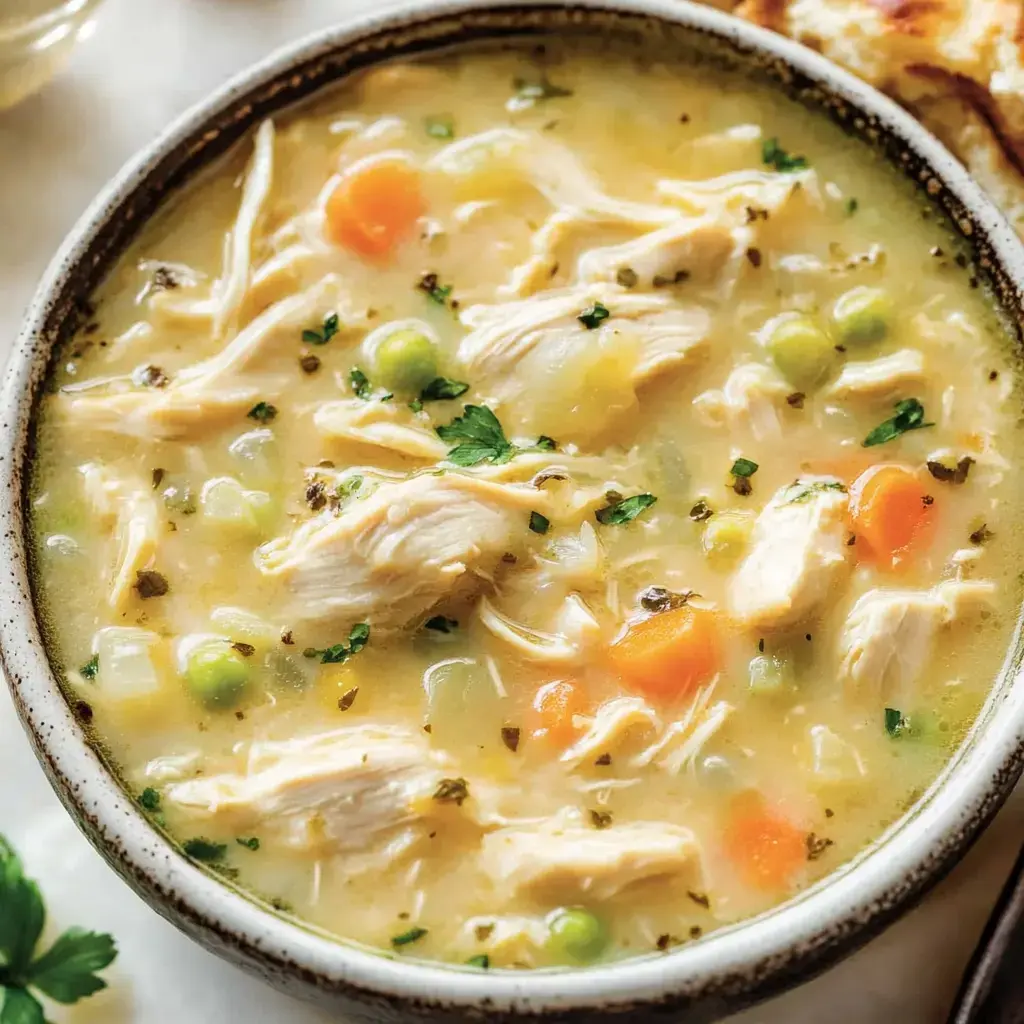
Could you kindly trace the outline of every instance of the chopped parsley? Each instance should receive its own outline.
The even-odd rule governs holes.
[[[591,810],[590,815],[591,823],[596,829],[601,830],[610,827],[613,819],[611,813],[603,811]]]
[[[146,787],[139,796],[138,803],[146,810],[152,812],[159,810],[161,803],[161,797],[159,792],[155,789],[151,787]]]
[[[443,633],[448,634],[458,627],[458,620],[441,615],[437,615],[427,620],[424,624],[424,628]]]
[[[337,705],[339,710],[343,712],[348,710],[352,707],[359,692],[359,687],[353,687],[345,692],[338,700]]]
[[[265,401],[261,401],[247,412],[247,417],[260,423],[265,424],[273,421],[278,414],[277,408],[273,405]]]
[[[444,140],[450,140],[455,137],[454,122],[450,116],[431,116],[424,119],[424,127],[427,135],[432,138]]]
[[[244,657],[250,657],[254,655],[256,650],[255,646],[245,642],[240,641],[236,641],[231,643],[230,647],[236,651]]]
[[[984,522],[982,525],[972,532],[969,536],[971,543],[977,546],[985,545],[994,535]]]
[[[535,511],[531,511],[529,519],[529,529],[533,532],[542,535],[546,534],[550,527],[550,520],[539,512]]]
[[[709,909],[710,905],[710,901],[707,894],[691,890],[687,890],[687,896],[696,904],[705,909]]]
[[[469,788],[467,780],[459,776],[458,778],[444,778],[440,780],[433,795],[433,799],[442,803],[454,803],[460,807],[465,800],[469,798]]]
[[[521,731],[520,727],[506,726],[501,727],[501,735],[502,741],[506,748],[514,753],[518,751],[521,735]]]
[[[335,497],[342,503],[358,495],[363,483],[363,478],[360,474],[355,474],[338,483],[335,492]]]
[[[466,965],[482,969],[488,969],[490,966],[490,957],[486,954],[479,954],[469,958],[466,962]]]
[[[694,522],[701,522],[710,518],[714,513],[708,504],[703,500],[698,500],[693,506],[690,511],[689,516]]]
[[[552,99],[569,97],[573,96],[573,91],[552,83],[544,74],[533,80],[522,78],[515,78],[512,85],[516,93],[507,106],[512,112],[531,108],[537,103]]]
[[[350,632],[347,643],[339,643],[325,649],[306,648],[303,653],[306,658],[319,658],[321,664],[332,664],[343,663],[363,649],[368,643],[370,636],[370,626],[366,622],[354,625]]]
[[[254,852],[259,850],[261,845],[260,839],[257,837],[239,837],[235,839],[237,844]]]
[[[857,211],[859,207],[859,203],[857,197],[849,197],[845,203],[845,211],[848,216],[853,216]]]
[[[496,465],[504,464],[516,456],[525,452],[541,450],[547,451],[554,450],[556,443],[549,437],[541,436],[535,445],[524,448],[513,444],[508,440],[500,423],[491,409],[486,406],[466,405],[462,416],[454,418],[451,423],[437,427],[436,432],[443,441],[456,444],[448,453],[448,460],[458,466],[469,467],[488,461]]]
[[[793,156],[780,146],[776,136],[765,140],[762,145],[762,162],[779,172],[787,173],[802,170],[809,166],[808,162],[805,157],[799,155]]]
[[[470,384],[444,377],[437,377],[428,384],[421,392],[419,396],[419,402],[424,403],[432,401],[452,400],[459,397],[469,390]]]
[[[391,392],[375,393],[374,387],[364,372],[358,367],[353,367],[349,374],[349,385],[356,397],[365,401],[387,401],[394,397]]]
[[[414,927],[399,935],[392,937],[391,941],[391,945],[397,949],[416,942],[426,936],[428,933],[427,929],[420,927]]]
[[[301,337],[304,342],[314,345],[324,345],[339,332],[340,324],[338,313],[333,313],[324,318],[320,331],[309,329],[303,330]]]
[[[594,302],[592,305],[585,309],[575,318],[589,330],[594,330],[605,320],[609,318],[610,314],[609,310],[599,302]]]
[[[137,570],[134,588],[142,600],[166,595],[169,591],[169,583],[161,573],[151,570]]]
[[[98,654],[94,654],[86,663],[82,665],[79,671],[83,678],[89,681],[94,680],[98,674],[99,664],[99,659]]]
[[[951,468],[936,460],[928,460],[926,465],[929,472],[937,481],[950,483],[957,485],[965,483],[968,477],[970,469],[975,460],[967,455],[958,460],[956,467]]]
[[[685,606],[691,598],[698,596],[692,591],[687,591],[680,593],[671,591],[661,586],[650,586],[641,591],[639,598],[640,607],[647,611],[657,613],[675,609]]]
[[[804,392],[794,392],[786,397],[787,404],[792,408],[799,409],[803,409],[806,396]]]
[[[806,503],[816,494],[832,491],[844,493],[848,490],[840,481],[814,481],[805,483],[798,480],[787,487],[784,493],[784,504]]]
[[[439,305],[448,306],[453,286],[441,284],[437,273],[430,272],[423,275],[417,286],[419,290],[424,292],[427,296]]]
[[[746,496],[752,493],[752,485],[750,479],[758,470],[758,464],[746,458],[741,457],[735,460],[730,470],[733,479],[732,488],[737,495]]]
[[[643,512],[655,504],[658,498],[649,493],[642,493],[636,495],[611,502],[595,512],[595,518],[601,525],[624,525],[635,519]]]
[[[873,429],[861,444],[865,448],[886,443],[909,431],[935,426],[930,422],[925,422],[925,411],[921,403],[915,398],[903,399],[895,405],[896,414]]]
[[[204,837],[196,837],[183,842],[182,848],[186,855],[198,861],[215,864],[223,860],[227,851],[227,844],[218,843]]]
[[[813,832],[809,832],[805,837],[805,844],[807,859],[809,861],[814,861],[818,859],[826,852],[828,848],[834,845],[834,841],[825,837],[819,837]]]
[[[617,270],[616,275],[616,281],[618,285],[624,288],[632,288],[637,285],[639,279],[637,274],[632,268],[626,267],[622,267]]]
[[[4,838],[0,835],[0,1020],[5,1024],[45,1024],[46,1017],[36,992],[64,1004],[73,1004],[104,989],[107,983],[97,975],[117,957],[117,945],[109,934],[92,932],[78,927],[68,928],[45,953],[38,947],[46,918],[46,910],[38,885],[25,876],[20,860]]]
[[[909,720],[897,709],[886,707],[884,710],[884,727],[889,736],[893,737],[897,737],[909,728]]]
[[[164,370],[154,365],[145,365],[137,369],[132,375],[133,382],[138,386],[160,389],[164,388],[170,383],[170,379]]]

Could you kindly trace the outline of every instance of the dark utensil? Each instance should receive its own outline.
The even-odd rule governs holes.
[[[1022,849],[1010,873],[966,971],[947,1024],[1024,1024],[1024,906],[1024,849]]]

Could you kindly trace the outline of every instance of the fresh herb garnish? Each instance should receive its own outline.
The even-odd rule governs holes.
[[[454,803],[460,807],[465,800],[469,798],[469,790],[468,783],[463,777],[441,779],[433,795],[433,799],[443,803]]]
[[[689,513],[689,517],[696,522],[701,522],[710,518],[714,513],[708,504],[703,500],[698,500],[693,506]]]
[[[222,861],[227,851],[227,844],[218,843],[204,837],[196,837],[187,840],[182,844],[182,848],[186,855],[198,861],[215,864]]]
[[[968,477],[970,469],[975,460],[968,456],[963,456],[954,468],[950,468],[941,462],[933,460],[927,461],[926,465],[929,472],[935,479],[941,482],[946,482],[958,485],[965,483]]]
[[[260,850],[261,842],[259,838],[254,836],[255,837],[240,837],[236,838],[236,843],[254,852]]]
[[[994,535],[985,523],[968,535],[971,543],[977,546],[985,545]]]
[[[0,1023],[5,1024],[45,1024],[44,1009],[31,989],[62,1004],[73,1004],[104,989],[107,983],[96,974],[112,963],[118,954],[112,936],[75,927],[67,929],[46,952],[36,953],[46,916],[42,895],[36,883],[25,877],[20,860],[4,838],[0,835]]]
[[[94,654],[86,663],[82,665],[79,671],[83,678],[89,681],[94,680],[98,674],[99,664],[99,659],[98,654]]]
[[[819,837],[813,832],[809,832],[805,837],[806,856],[808,861],[814,861],[820,858],[826,851],[830,847],[834,845],[834,841],[826,837]]]
[[[447,306],[454,286],[448,285],[441,285],[437,273],[430,272],[423,275],[417,285],[418,289],[428,295],[433,301],[442,306]]]
[[[360,651],[367,645],[370,635],[370,626],[364,622],[354,626],[350,632],[347,643],[339,643],[325,649],[306,648],[303,653],[306,658],[320,658],[321,664],[331,664],[342,663]]]
[[[338,700],[337,705],[339,710],[343,712],[349,710],[353,705],[359,691],[359,687],[353,687],[345,692]]]
[[[710,905],[709,897],[704,893],[691,890],[687,890],[687,896],[695,903],[705,909],[709,909]]]
[[[632,521],[644,511],[654,505],[658,499],[650,493],[642,493],[613,502],[595,511],[595,518],[601,525],[623,525]]]
[[[535,511],[531,511],[529,519],[529,529],[533,532],[542,535],[546,534],[550,527],[550,520],[539,512]]]
[[[146,787],[139,796],[138,803],[147,811],[154,812],[159,810],[161,803],[161,794],[154,788],[150,787]]]
[[[917,398],[903,399],[895,405],[896,414],[873,429],[861,444],[865,447],[876,446],[890,441],[909,431],[934,426],[934,423],[924,422],[925,410]]]
[[[314,345],[323,345],[330,341],[338,332],[340,327],[339,317],[337,313],[332,313],[323,320],[321,331],[309,329],[303,330],[301,337],[304,342]]]
[[[137,386],[161,389],[166,387],[170,382],[170,378],[163,369],[154,365],[145,365],[137,369],[132,375],[132,380]]]
[[[580,322],[589,330],[594,330],[605,320],[609,318],[610,312],[604,305],[599,302],[595,302],[583,311],[575,318]]]
[[[603,811],[591,810],[590,815],[591,823],[596,829],[601,830],[610,827],[613,819],[611,813]]]
[[[347,478],[343,481],[339,482],[335,490],[335,496],[341,504],[358,495],[363,483],[363,477],[357,474]]]
[[[733,479],[732,488],[737,495],[746,496],[752,493],[752,485],[750,479],[758,470],[758,464],[748,459],[742,457],[735,460],[730,470]]]
[[[792,408],[799,409],[803,409],[806,396],[804,392],[796,392],[789,394],[786,398],[787,404]]]
[[[256,646],[240,641],[231,642],[231,647],[244,657],[250,657],[255,654]]]
[[[853,215],[857,212],[859,205],[857,197],[850,197],[846,200],[845,207],[845,211],[848,217]]]
[[[263,424],[271,422],[276,418],[278,411],[275,406],[265,401],[260,401],[247,413],[247,417]]]
[[[655,288],[663,288],[686,282],[691,276],[689,271],[685,269],[677,269],[672,275],[654,275],[652,279],[652,286]]]
[[[449,116],[434,116],[425,118],[424,123],[425,130],[427,135],[432,138],[446,140],[453,139],[455,135],[453,119]]]
[[[391,944],[395,949],[400,948],[415,942],[419,940],[428,934],[427,929],[420,927],[414,927],[399,935],[395,936],[391,939]]]
[[[451,400],[459,397],[469,390],[470,384],[444,377],[437,377],[422,390],[418,399],[422,403],[433,401]]]
[[[674,592],[660,586],[649,586],[639,593],[639,604],[644,610],[656,613],[667,611],[682,607],[688,603],[691,598],[698,596],[692,591],[687,591],[680,593]]]
[[[490,957],[486,954],[479,954],[469,958],[466,962],[466,965],[482,969],[488,969],[490,966]]]
[[[451,633],[454,629],[458,628],[458,620],[441,615],[437,615],[427,620],[424,624],[424,628],[447,634]]]
[[[142,600],[166,595],[169,591],[169,583],[161,573],[151,570],[137,570],[134,588]]]
[[[537,450],[553,450],[556,446],[554,440],[543,435],[534,446],[523,448],[509,442],[499,421],[492,411],[486,406],[466,405],[462,416],[455,418],[450,424],[437,427],[436,432],[441,439],[448,443],[459,442],[448,452],[448,459],[456,465],[466,467],[473,466],[485,461],[498,465],[506,463],[519,454]]]
[[[321,360],[315,355],[311,354],[307,354],[300,357],[299,362],[301,369],[308,374],[312,374],[318,371],[321,366]]]
[[[514,753],[517,752],[521,736],[521,730],[519,727],[505,726],[501,728],[501,735],[502,741],[506,748]]]
[[[791,155],[779,145],[777,137],[773,137],[765,140],[762,145],[762,159],[763,163],[774,168],[777,172],[792,172],[808,168],[808,162],[805,157]]]
[[[542,101],[555,98],[572,97],[573,91],[552,83],[545,75],[541,75],[537,80],[530,80],[519,78],[514,79],[513,84],[515,95],[508,105],[509,109],[513,111],[527,109]]]
[[[798,480],[788,486],[784,494],[784,504],[806,503],[816,494],[831,491],[844,493],[848,490],[840,481],[814,481],[805,483]]]
[[[349,374],[349,384],[356,397],[365,401],[377,400],[382,401],[387,401],[393,398],[393,393],[387,392],[376,394],[374,388],[366,374],[358,367],[353,367]]]
[[[638,275],[632,268],[626,267],[622,267],[617,270],[616,275],[616,281],[618,285],[624,288],[634,288],[638,283]]]
[[[884,727],[889,736],[896,737],[900,735],[909,728],[909,720],[897,709],[886,707],[884,710]]]

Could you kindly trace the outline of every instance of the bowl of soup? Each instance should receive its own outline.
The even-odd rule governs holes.
[[[660,1007],[701,1020],[808,976],[877,931],[953,864],[1005,797],[1021,768],[1018,615],[1021,593],[1020,243],[956,162],[903,112],[817,55],[713,11],[636,2],[411,9],[341,27],[273,57],[191,112],[120,176],[77,227],[40,287],[6,376],[1,651],[19,712],[58,794],[105,857],[155,908],[206,946],[287,990],[372,1021],[394,1016],[587,1019]]]

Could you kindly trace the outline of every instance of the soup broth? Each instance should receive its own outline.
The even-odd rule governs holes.
[[[161,211],[97,292],[95,317],[61,353],[41,409],[30,498],[38,586],[53,658],[142,807],[195,858],[305,921],[385,951],[498,968],[582,964],[671,948],[775,905],[839,867],[899,817],[934,778],[975,717],[1009,644],[1018,600],[1018,430],[1010,340],[947,224],[877,156],[824,119],[739,73],[580,42],[474,51],[376,68],[270,123]]]

